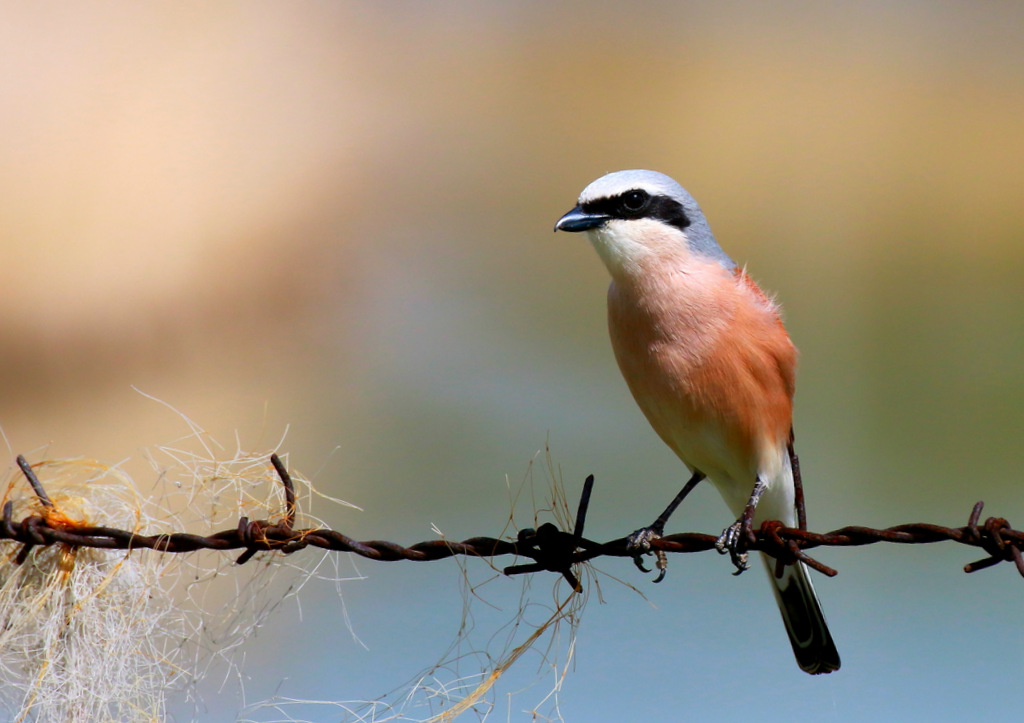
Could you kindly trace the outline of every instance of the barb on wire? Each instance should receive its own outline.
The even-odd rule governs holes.
[[[297,506],[292,478],[275,453],[269,459],[285,490],[285,511],[280,521],[240,519],[236,527],[205,536],[188,533],[146,535],[110,527],[51,522],[46,513],[55,507],[29,463],[19,454],[17,463],[43,507],[42,514],[31,514],[15,522],[12,500],[3,504],[0,538],[23,545],[14,562],[23,564],[33,546],[61,545],[107,549],[151,549],[159,552],[181,553],[199,550],[243,550],[235,562],[244,564],[260,551],[276,551],[288,554],[310,547],[352,553],[376,561],[433,561],[459,555],[485,557],[510,555],[532,559],[533,563],[508,566],[503,572],[510,575],[546,571],[560,573],[576,591],[582,589],[572,567],[603,556],[635,557],[624,537],[600,544],[582,536],[593,483],[593,475],[586,479],[573,532],[562,531],[549,522],[536,529],[522,529],[515,541],[482,536],[461,541],[431,540],[407,546],[379,540],[358,541],[335,530],[324,528],[293,529]],[[853,525],[822,534],[785,526],[776,520],[765,521],[749,540],[747,549],[760,551],[777,559],[780,567],[800,561],[830,577],[838,572],[806,554],[808,550],[824,546],[849,547],[879,543],[922,544],[949,541],[983,549],[987,556],[964,567],[965,572],[972,572],[1010,561],[1024,577],[1024,531],[1014,530],[1004,518],[990,517],[981,523],[982,501],[974,506],[966,526],[953,528],[922,522],[879,529]],[[652,549],[670,553],[699,552],[714,549],[718,535],[681,532],[650,541]]]

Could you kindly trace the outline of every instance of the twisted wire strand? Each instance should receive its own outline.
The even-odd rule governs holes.
[[[434,561],[458,555],[488,557],[509,555],[531,559],[535,562],[505,567],[506,575],[546,571],[561,573],[575,590],[580,588],[572,567],[603,556],[639,558],[636,551],[629,548],[626,536],[600,544],[583,537],[583,528],[594,476],[586,479],[573,532],[562,531],[550,523],[520,531],[516,541],[480,536],[461,541],[431,540],[407,546],[380,540],[358,541],[340,532],[325,528],[294,529],[297,506],[292,479],[276,453],[269,458],[285,490],[285,511],[280,521],[239,519],[237,527],[205,535],[181,532],[148,536],[119,528],[51,522],[45,515],[33,514],[14,521],[12,500],[3,504],[0,539],[23,545],[14,562],[22,564],[33,547],[61,544],[71,547],[130,550],[147,549],[167,553],[182,553],[200,550],[243,550],[236,562],[242,565],[262,550],[290,554],[309,547],[351,553],[376,561]],[[964,567],[965,572],[972,572],[1004,562],[1012,562],[1024,577],[1024,532],[1012,528],[1004,518],[990,517],[981,523],[983,502],[976,503],[964,527],[949,527],[925,523],[904,524],[882,529],[851,525],[824,534],[785,526],[769,519],[746,538],[746,549],[761,551],[777,559],[779,567],[801,561],[829,577],[837,572],[808,555],[807,550],[822,547],[852,547],[879,543],[924,544],[948,541],[983,549],[987,556]],[[655,553],[692,553],[714,549],[718,536],[699,533],[678,533],[652,540],[651,547]],[[20,454],[16,462],[45,509],[53,506],[30,464]]]

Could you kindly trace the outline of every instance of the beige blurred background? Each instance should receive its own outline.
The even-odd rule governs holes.
[[[430,540],[432,523],[454,538],[499,532],[507,514],[505,478],[518,482],[547,440],[573,497],[586,473],[598,476],[589,535],[615,538],[650,520],[678,487],[684,471],[646,426],[615,370],[604,328],[605,271],[582,239],[550,232],[584,185],[603,172],[641,166],[668,172],[698,197],[722,246],[780,299],[801,356],[796,424],[813,528],[928,521],[961,525],[975,500],[1018,523],[1024,516],[1024,8],[1013,4],[609,3],[101,3],[5,3],[0,9],[0,294],[0,424],[12,454],[92,457],[115,463],[187,432],[179,418],[132,387],[178,408],[227,444],[266,450],[288,430],[282,448],[321,490],[365,508],[317,510],[330,524],[358,538]],[[749,712],[767,720],[947,719],[959,711],[997,710],[1024,669],[1022,627],[1013,612],[1024,588],[1006,569],[967,578],[958,570],[972,553],[945,547],[822,553],[842,574],[818,585],[845,660],[844,671],[824,681],[799,677],[761,579],[731,579],[722,560],[676,560],[665,584],[653,589],[625,563],[606,566],[645,590],[657,611],[627,595],[587,611],[577,663],[562,696],[566,720],[733,719]],[[264,645],[285,635],[295,649],[285,668],[252,662],[246,702],[275,694],[345,699],[374,697],[431,663],[459,625],[458,571],[364,564],[346,603],[367,652],[339,624],[334,588],[311,590],[302,626],[287,618],[264,634]],[[709,489],[675,523],[677,528],[716,532],[730,520]],[[189,714],[216,721],[242,708],[239,694],[231,698]],[[639,651],[664,672],[617,669]],[[670,682],[669,669],[688,669],[692,687]],[[751,661],[737,671],[738,646]]]

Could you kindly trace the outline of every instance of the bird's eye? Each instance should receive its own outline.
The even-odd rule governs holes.
[[[626,193],[622,196],[622,204],[625,209],[630,212],[636,212],[640,211],[646,206],[650,196],[645,191],[639,190],[633,190]]]

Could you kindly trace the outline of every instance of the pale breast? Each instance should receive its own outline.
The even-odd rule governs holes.
[[[752,480],[768,466],[777,467],[780,446],[785,444],[791,425],[793,384],[796,353],[771,301],[741,272],[733,275],[717,264],[691,264],[684,273],[646,274],[640,282],[615,281],[609,289],[609,328],[615,356],[633,396],[655,430],[687,465],[712,477]]]

